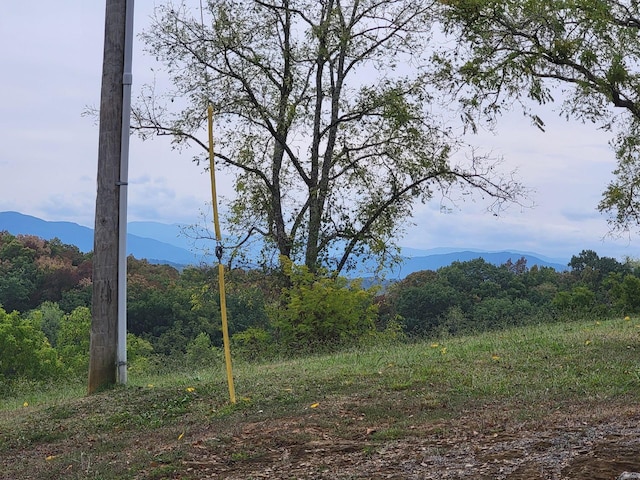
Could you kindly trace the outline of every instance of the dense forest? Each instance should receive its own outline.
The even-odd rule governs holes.
[[[640,312],[640,269],[633,259],[623,263],[587,249],[570,258],[570,271],[560,272],[548,267],[528,267],[522,258],[497,267],[480,259],[452,264],[434,271],[420,271],[386,287],[363,288],[360,282],[310,272],[306,267],[284,262],[284,268],[273,271],[235,269],[227,272],[227,305],[234,357],[250,360],[344,348],[368,342],[407,341],[417,337],[433,337],[496,329],[531,323],[567,321],[588,316],[625,316]],[[91,314],[92,256],[56,239],[47,241],[34,236],[0,233],[0,379],[4,385],[15,379],[43,379],[60,375],[81,376],[87,373]],[[129,368],[133,372],[172,362],[201,366],[222,360],[217,266],[191,266],[182,270],[128,257],[128,336]]]

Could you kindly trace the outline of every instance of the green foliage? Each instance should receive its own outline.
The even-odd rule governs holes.
[[[554,298],[552,303],[554,307],[562,311],[579,314],[585,314],[592,310],[595,306],[596,295],[590,289],[584,286],[576,286],[570,291],[559,292]]]
[[[543,128],[545,123],[531,111],[529,99],[541,104],[554,101],[553,92],[562,91],[562,114],[569,118],[594,123],[606,130],[613,130],[612,142],[618,162],[613,179],[605,189],[599,210],[610,214],[609,223],[614,230],[621,231],[637,228],[640,223],[640,203],[637,186],[640,178],[640,90],[637,86],[640,82],[640,5],[637,1],[617,0],[563,0],[541,1],[503,0],[458,0],[444,2],[443,28],[457,48],[439,51],[434,60],[440,65],[439,85],[457,96],[465,112],[464,116],[475,130],[479,114],[493,123],[496,116],[519,102],[538,127]]]
[[[373,329],[358,339],[357,345],[361,347],[377,347],[392,346],[404,343],[407,339],[404,329],[404,325],[400,316],[397,316],[388,320],[382,329]]]
[[[57,342],[57,349],[61,360],[70,373],[76,375],[87,374],[89,363],[90,335],[91,327],[91,312],[89,308],[85,307],[78,307],[70,313],[66,315],[61,319]]]
[[[21,318],[18,312],[7,313],[0,306],[0,380],[12,381],[20,378],[41,380],[58,376],[61,372],[61,366],[56,351],[50,345],[43,332],[29,321]]]
[[[402,317],[405,331],[409,335],[459,334],[522,324],[532,320],[550,306],[551,299],[556,292],[560,275],[552,269],[542,269],[534,268],[528,271],[524,257],[514,263],[510,261],[501,266],[495,266],[480,258],[466,262],[456,262],[435,272],[418,272],[407,277],[390,288],[385,300],[387,315],[396,314]]]
[[[215,344],[220,342],[220,312],[217,300],[217,282],[211,285],[211,272],[207,270],[188,269],[183,279],[175,268],[164,265],[155,265],[129,257],[129,264],[131,268],[129,274],[127,315],[130,332],[151,342],[155,353],[166,355],[177,353],[183,354],[186,350],[187,344],[202,332],[207,333]]]
[[[8,311],[16,310],[24,312],[37,308],[44,301],[59,302],[62,298],[62,294],[75,288],[79,289],[90,285],[91,263],[88,256],[81,254],[75,246],[65,245],[56,239],[48,241],[29,235],[14,236],[6,232],[0,232],[0,303]]]
[[[503,297],[499,298],[494,297],[492,298],[485,298],[476,305],[473,311],[474,317],[474,325],[479,331],[492,330],[513,326],[523,323],[523,319],[530,318],[532,313],[531,305],[526,299],[510,298]]]
[[[334,349],[341,345],[352,343],[364,335],[373,330],[378,307],[373,303],[374,291],[362,289],[358,281],[350,281],[342,277],[332,278],[317,276],[304,266],[298,266],[285,262],[285,271],[289,276],[292,285],[283,292],[282,307],[278,310],[274,323],[277,329],[279,338],[290,351],[307,351],[319,349]]]
[[[610,257],[600,257],[594,250],[583,250],[577,255],[572,256],[568,266],[571,267],[572,271],[579,275],[587,273],[590,271],[595,273],[596,276],[595,283],[598,283],[610,273],[628,273],[629,269],[628,265],[622,264],[615,259]]]
[[[58,303],[60,307],[64,312],[69,313],[78,307],[91,307],[92,297],[92,287],[90,279],[84,279],[71,289],[62,291],[61,297]]]
[[[610,293],[614,303],[619,312],[625,315],[640,313],[640,278],[633,275],[625,275],[621,282],[614,277],[613,276],[609,277],[609,281]]]
[[[255,327],[251,327],[243,331],[233,334],[231,338],[231,344],[232,352],[234,357],[238,356],[246,360],[253,361],[268,358],[275,354],[276,348],[274,344],[272,335],[265,329]]]
[[[399,289],[396,307],[396,311],[403,319],[405,332],[411,335],[428,335],[437,330],[445,313],[453,306],[458,304],[459,294],[458,290],[448,285],[436,281],[418,286]]]
[[[202,332],[195,337],[186,347],[186,363],[194,368],[204,367],[208,367],[221,364],[224,360],[224,356],[221,349],[212,345],[210,337],[207,333]]]
[[[254,286],[245,284],[238,287],[240,288],[228,288],[227,305],[229,320],[229,330],[231,335],[237,332],[242,332],[252,328],[263,329],[269,327],[269,320],[267,304],[263,291]]]
[[[61,323],[64,313],[58,304],[54,302],[46,301],[35,310],[33,310],[28,314],[28,318],[32,323],[43,331],[50,343],[55,348],[57,345],[57,339]]]
[[[8,311],[27,311],[30,306],[30,298],[35,290],[36,282],[35,251],[27,247],[16,237],[5,232],[0,234],[0,304]]]
[[[144,339],[129,333],[127,335],[127,357],[128,371],[132,373],[139,374],[148,372],[152,366],[153,345],[150,342]]]
[[[156,9],[153,25],[141,35],[153,57],[166,66],[176,94],[185,101],[165,104],[151,87],[138,99],[132,127],[145,139],[157,134],[171,134],[176,144],[191,143],[206,149],[207,141],[200,138],[206,109],[205,98],[214,105],[219,131],[216,153],[222,164],[234,172],[236,194],[229,207],[228,226],[233,237],[262,236],[264,264],[283,256],[297,263],[304,263],[312,272],[326,267],[339,273],[349,268],[355,260],[372,259],[380,266],[398,261],[395,237],[412,213],[415,202],[428,202],[436,190],[451,199],[450,190],[480,191],[498,205],[519,200],[524,194],[522,186],[509,175],[502,176],[491,158],[469,155],[469,162],[450,162],[451,153],[464,146],[445,125],[431,117],[431,82],[425,71],[429,63],[425,57],[438,3],[407,0],[362,1],[349,4],[296,0],[279,3],[223,0],[206,3],[201,16],[193,17],[188,10],[160,4]],[[399,64],[413,65],[402,76],[394,73]],[[203,71],[209,75],[209,82],[202,82]]]
[[[454,263],[438,270],[417,272],[390,286],[377,298],[375,290],[366,290],[356,281],[313,274],[308,268],[294,265],[285,258],[283,271],[233,270],[226,272],[228,317],[232,343],[232,354],[246,360],[264,360],[296,352],[321,352],[342,347],[403,342],[407,336],[457,335],[512,326],[597,315],[629,315],[640,311],[640,271],[637,261],[628,259],[625,263],[585,250],[570,259],[571,272],[557,272],[550,268],[528,267],[523,258],[496,267],[481,259]],[[184,366],[184,362],[195,365],[222,363],[222,342],[217,267],[190,267],[181,272],[171,267],[129,258],[129,308],[128,363],[131,371],[139,375],[158,365],[158,360]],[[41,371],[64,372],[76,378],[87,372],[91,316],[88,306],[78,306],[68,313],[55,302],[47,301],[25,314],[3,314],[12,321],[5,331],[16,329],[23,333],[5,338],[30,338],[35,342],[19,348],[42,352],[23,362],[25,367],[8,369],[10,376],[27,375],[19,381],[29,381],[43,377]],[[0,235],[5,254],[18,255],[14,260],[3,265],[24,265],[26,274],[33,270],[27,264],[40,265],[88,265],[84,256],[56,242],[49,243],[35,238]],[[91,292],[90,280],[85,279],[61,292],[63,300],[68,292]],[[44,356],[53,367],[42,366],[38,355]],[[44,339],[44,348],[33,346]]]

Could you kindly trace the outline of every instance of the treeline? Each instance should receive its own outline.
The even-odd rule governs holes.
[[[456,334],[502,328],[511,326],[584,317],[590,315],[608,316],[633,314],[640,312],[640,278],[636,275],[639,271],[633,261],[621,263],[610,257],[599,257],[592,249],[573,256],[569,264],[571,271],[559,272],[549,267],[527,266],[524,258],[497,267],[480,259],[453,263],[436,271],[424,271],[413,273],[391,287],[381,302],[381,316],[400,318],[406,333],[414,335]]]
[[[587,250],[572,258],[567,273],[536,266],[528,268],[523,258],[497,267],[480,259],[455,263],[437,270],[414,273],[381,292],[378,287],[364,289],[358,281],[311,274],[306,268],[287,263],[278,271],[227,271],[227,310],[234,357],[253,359],[323,351],[370,342],[401,341],[407,338],[471,332],[530,323],[567,320],[592,315],[629,315],[640,312],[640,271],[634,261],[619,262]],[[57,241],[0,232],[0,380],[5,382],[17,378],[41,379],[59,375],[85,375],[87,371],[91,315],[91,255]],[[128,360],[131,371],[148,369],[170,361],[199,366],[221,361],[221,319],[216,266],[186,267],[182,272],[168,265],[159,265],[128,257]]]

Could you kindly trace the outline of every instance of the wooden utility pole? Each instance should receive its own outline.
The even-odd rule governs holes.
[[[89,394],[116,383],[117,373],[118,311],[118,269],[120,197],[120,190],[123,186],[120,179],[123,99],[123,83],[127,0],[106,0],[105,34],[99,122],[99,134],[96,207],[95,217],[93,267],[92,316],[88,389]]]

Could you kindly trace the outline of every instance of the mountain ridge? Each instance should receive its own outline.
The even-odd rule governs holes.
[[[60,221],[48,221],[32,216],[16,212],[0,212],[0,231],[5,230],[14,235],[21,234],[37,236],[46,240],[57,238],[64,243],[77,246],[84,254],[93,250],[93,229],[72,222]],[[187,250],[177,246],[151,238],[127,233],[127,254],[140,259],[144,258],[155,263],[168,263],[180,265],[186,265],[197,263],[197,256]]]
[[[166,263],[176,266],[195,265],[214,260],[203,253],[197,254],[189,249],[205,251],[208,240],[199,240],[187,237],[183,232],[189,226],[177,224],[165,224],[157,222],[129,222],[127,234],[127,254],[156,263]],[[554,259],[532,252],[522,252],[509,250],[499,251],[486,251],[471,249],[457,249],[449,247],[440,247],[427,250],[409,248],[401,250],[405,259],[402,264],[386,272],[388,278],[399,279],[419,270],[434,270],[449,265],[455,261],[466,261],[482,258],[489,263],[500,265],[510,260],[514,263],[522,257],[526,258],[528,267],[535,265],[554,268],[559,271],[567,270],[566,262],[562,263],[562,259]],[[93,249],[93,229],[72,222],[60,221],[48,221],[32,216],[13,211],[0,213],[0,231],[5,230],[14,235],[22,234],[38,236],[46,240],[57,238],[64,243],[77,246],[81,251],[87,253]],[[369,276],[364,268],[359,268],[353,276]]]

